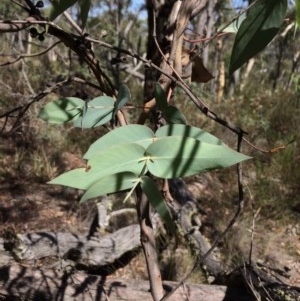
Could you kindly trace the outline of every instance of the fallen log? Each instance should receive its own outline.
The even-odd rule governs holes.
[[[6,265],[10,265],[16,262],[20,262],[24,265],[34,267],[38,266],[49,267],[72,266],[79,269],[98,274],[104,275],[108,273],[112,273],[115,269],[125,265],[135,256],[140,247],[140,230],[138,225],[131,225],[120,229],[113,233],[102,236],[96,236],[88,239],[86,235],[77,235],[70,233],[64,233],[44,232],[20,235],[16,234],[13,229],[7,229],[4,234],[4,238],[0,240],[0,266]]]
[[[24,267],[20,265],[13,265],[0,268],[0,301],[15,301],[19,300],[28,301],[80,301],[105,301],[119,301],[123,300],[132,301],[152,301],[148,281],[116,279],[104,276],[88,275],[82,272],[66,272],[49,269],[32,269]],[[223,301],[227,300],[252,301],[256,300],[244,290],[240,288],[228,288],[224,286],[185,284],[175,291],[171,299],[173,301],[180,301],[184,300],[195,301],[203,300],[208,301]],[[177,284],[176,282],[164,282],[165,293],[172,290]]]
[[[148,281],[119,279],[111,277],[87,274],[80,271],[66,269],[62,270],[39,268],[31,268],[25,267],[19,264],[8,266],[0,267],[0,301],[7,301],[82,301],[89,300],[98,301],[119,301],[123,300],[134,301],[152,301],[152,297],[150,293]],[[197,301],[201,300],[210,301],[253,301],[260,300],[265,301],[269,300],[280,301],[300,301],[300,288],[285,285],[276,283],[260,283],[260,286],[253,286],[242,285],[240,280],[246,275],[240,275],[238,283],[227,285],[209,285],[185,284],[180,286],[172,295],[170,300],[175,301],[180,300]],[[174,289],[178,283],[164,280],[163,285],[166,294]]]

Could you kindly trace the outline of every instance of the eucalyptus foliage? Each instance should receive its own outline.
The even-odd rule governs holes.
[[[142,189],[155,209],[163,216],[168,225],[172,227],[171,217],[154,179],[167,179],[192,176],[219,168],[225,168],[250,158],[231,149],[218,138],[199,128],[189,126],[187,120],[180,110],[168,104],[166,92],[157,82],[154,91],[157,106],[166,121],[167,125],[160,127],[155,133],[147,126],[136,124],[115,128],[92,144],[84,156],[87,161],[85,168],[77,168],[61,175],[48,183],[63,185],[85,190],[81,202],[103,195],[128,190],[131,194],[138,185]],[[258,0],[229,25],[222,29],[223,32],[236,34],[231,56],[229,71],[231,74],[267,46],[277,33],[285,17],[287,8],[287,0]],[[39,113],[40,118],[50,123],[60,123],[73,122],[74,127],[87,128],[94,128],[114,121],[117,114],[130,100],[131,96],[128,86],[120,85],[116,98],[108,96],[101,96],[88,101],[70,97],[59,99],[48,103]],[[65,1],[55,0],[48,19],[53,20],[64,11],[76,3],[79,5],[82,24],[86,23],[91,1],[87,0],[71,0]],[[297,1],[297,21],[299,24],[299,1]]]
[[[248,159],[249,157],[235,151],[226,146],[222,141],[202,129],[182,124],[183,115],[179,115],[177,124],[172,123],[159,128],[155,133],[148,127],[143,125],[133,124],[114,129],[94,142],[89,148],[84,157],[87,161],[85,168],[79,168],[66,172],[48,183],[72,187],[86,191],[82,197],[81,202],[107,194],[127,190],[134,191],[138,184],[146,194],[153,206],[164,219],[170,228],[174,230],[172,225],[170,216],[161,194],[151,177],[162,178],[176,178],[194,175],[218,168],[224,168]],[[103,96],[87,101],[72,97],[55,100],[47,104],[39,113],[40,118],[51,123],[62,123],[73,121],[74,126],[85,128],[92,128],[109,122],[121,107],[125,105],[130,98],[128,87],[121,85],[116,102],[112,97]],[[157,84],[155,95],[164,113],[168,112],[168,106],[164,92]]]
[[[229,71],[231,74],[268,45],[278,32],[286,15],[287,9],[287,0],[259,0],[251,7],[249,9],[246,17],[239,27],[235,40],[231,56]]]

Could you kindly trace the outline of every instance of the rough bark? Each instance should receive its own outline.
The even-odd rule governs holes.
[[[149,291],[149,281],[133,280],[108,279],[104,276],[87,275],[81,272],[71,273],[55,271],[51,269],[31,269],[17,265],[0,268],[0,300],[47,301],[70,301],[78,300],[82,301],[89,300],[97,301],[104,300],[116,301],[121,300],[135,301],[139,300],[148,301],[153,301],[152,297]],[[227,288],[224,286],[218,286],[186,284],[176,291],[172,297],[173,301],[181,300],[197,301],[201,300],[212,301],[236,300],[236,296],[239,296],[239,301],[254,301],[247,293],[239,288]],[[173,282],[164,282],[163,286],[166,292],[171,290],[177,284]]]
[[[103,275],[111,273],[116,269],[127,264],[130,259],[135,255],[140,246],[140,230],[138,225],[131,225],[115,232],[101,237],[93,237],[89,239],[84,235],[77,235],[69,233],[59,233],[45,232],[22,235],[18,235],[11,229],[7,229],[4,236],[4,240],[0,239],[0,266],[9,265],[17,261],[30,266],[36,266],[40,265],[48,267],[53,267],[60,268],[67,265],[83,270]]]

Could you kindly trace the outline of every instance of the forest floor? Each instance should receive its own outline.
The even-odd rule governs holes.
[[[0,179],[0,233],[8,227],[14,227],[17,233],[25,233],[46,231],[63,232],[69,232],[77,234],[87,233],[95,212],[95,204],[91,202],[80,206],[77,191],[47,184],[43,181],[30,180],[30,177],[13,176],[3,173]],[[291,285],[300,286],[300,218],[297,222],[297,216],[290,221],[280,224],[278,220],[259,218],[255,219],[255,229],[251,234],[252,220],[248,218],[241,218],[234,227],[226,239],[225,243],[219,247],[223,253],[222,258],[224,262],[230,266],[238,265],[248,258],[252,234],[254,238],[253,242],[252,259],[274,268],[278,268],[290,275],[286,282]],[[147,272],[142,253],[140,253],[131,261],[129,265],[115,272],[114,276],[125,278],[147,279]],[[203,194],[204,189],[209,200],[213,198],[214,191],[210,185],[193,181],[188,185],[194,195]],[[177,273],[177,277],[182,277],[192,265],[191,261],[181,261],[185,267],[179,266],[175,269],[182,271]],[[214,205],[211,201],[206,204],[200,203],[209,214],[208,222],[214,217]],[[226,210],[222,213],[224,222],[228,222],[233,213]],[[188,251],[182,247],[176,249],[177,254]],[[7,169],[6,160],[2,160],[3,166]]]

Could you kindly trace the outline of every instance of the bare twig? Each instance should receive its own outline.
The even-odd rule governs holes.
[[[19,23],[19,22],[16,23],[8,21],[0,21],[0,33],[11,32],[17,32],[21,30],[25,29],[31,25],[31,24],[27,22],[23,23]]]
[[[41,16],[33,16],[23,21],[0,21],[0,32],[5,32],[8,23],[10,26],[11,24],[22,25],[20,30],[27,26],[34,24],[38,24],[45,27],[47,24],[47,33],[48,33],[56,37],[79,56],[82,60],[86,62],[94,74],[99,83],[101,88],[104,93],[111,96],[115,96],[116,93],[114,85],[111,82],[109,78],[103,71],[100,67],[99,63],[96,59],[92,50],[85,47],[79,43],[83,37],[72,34],[65,31],[52,22],[45,21]]]
[[[57,41],[45,50],[42,51],[37,53],[31,54],[23,54],[19,55],[16,59],[12,61],[8,61],[4,63],[0,64],[0,68],[2,66],[10,65],[15,63],[24,58],[28,58],[40,56],[45,54],[50,50],[54,48],[56,46],[61,43],[61,41]]]
[[[274,153],[280,150],[284,149],[290,144],[294,142],[294,139],[287,143],[287,144],[276,147],[269,150],[264,150],[260,148],[259,148],[250,142],[244,137],[243,136],[243,140],[250,146],[254,149],[260,152],[265,153]]]
[[[66,19],[73,28],[81,35],[83,34],[83,31],[72,18],[68,12],[66,11],[64,11],[63,14]]]
[[[248,134],[243,130],[237,126],[233,123],[229,121],[225,121],[225,120],[218,117],[217,114],[210,110],[208,106],[198,97],[194,93],[179,77],[175,77],[168,72],[166,72],[162,69],[154,64],[150,61],[130,51],[120,48],[111,45],[102,41],[94,39],[87,37],[87,40],[98,44],[104,47],[114,50],[118,52],[135,58],[143,62],[147,66],[151,67],[155,69],[159,72],[167,77],[184,91],[202,113],[211,119],[225,127],[237,134],[243,133],[244,134]],[[147,109],[145,113],[147,115],[151,109],[155,106],[155,99],[151,99],[151,100],[147,102],[143,107]]]
[[[249,254],[249,259],[248,257],[249,265],[253,264],[252,263],[252,257],[253,249],[254,235],[255,225],[255,221],[260,211],[261,207],[253,214],[252,222],[251,233],[251,238]],[[252,205],[253,207],[253,204]]]
[[[257,301],[261,301],[261,297],[259,293],[256,289],[251,276],[249,278],[249,273],[251,274],[251,269],[250,272],[248,266],[244,263],[243,271],[243,275],[248,286],[256,300]]]
[[[176,77],[175,77],[154,64],[150,61],[130,51],[120,48],[111,45],[102,41],[94,39],[87,37],[87,40],[98,44],[121,53],[135,58],[143,62],[147,66],[151,67],[155,69],[159,72],[163,74],[183,90],[186,94],[193,102],[202,113],[211,119],[229,129],[238,135],[239,133],[248,134],[240,128],[230,121],[226,121],[218,117],[217,114],[210,110],[208,106],[197,96],[195,94],[186,84]],[[155,99],[151,99],[151,100],[147,102],[144,106],[149,112],[155,105]]]
[[[215,39],[221,34],[222,34],[223,30],[229,26],[230,24],[234,22],[243,14],[256,4],[259,0],[254,0],[248,7],[242,10],[233,18],[225,24],[216,32],[214,36],[213,36],[208,40],[204,46],[205,47],[207,47],[208,44]]]
[[[56,26],[55,23],[43,20],[37,20],[37,19],[33,17],[29,17],[25,20],[0,20],[0,31],[1,33],[10,32],[14,32],[22,30],[32,25],[49,25]]]
[[[167,77],[174,83],[181,88],[194,103],[201,112],[208,117],[218,123],[229,129],[237,134],[242,133],[246,134],[247,133],[230,121],[226,121],[220,118],[198,97],[194,93],[179,76],[175,74],[176,77],[165,71],[151,62],[137,54],[131,52],[131,51],[117,47],[99,40],[93,39],[86,36],[86,40],[126,55],[130,56],[139,60],[163,74]],[[30,24],[51,25],[49,28],[49,32],[58,38],[69,47],[80,55],[88,64],[96,76],[102,89],[109,95],[115,94],[113,87],[109,79],[100,68],[98,63],[93,56],[80,48],[78,46],[72,35],[65,32],[54,24],[55,23],[44,21],[17,21],[21,24]],[[148,114],[151,109],[155,106],[155,99],[151,99],[144,107],[147,108],[146,115]],[[1,21],[0,23],[0,29],[1,27]]]

